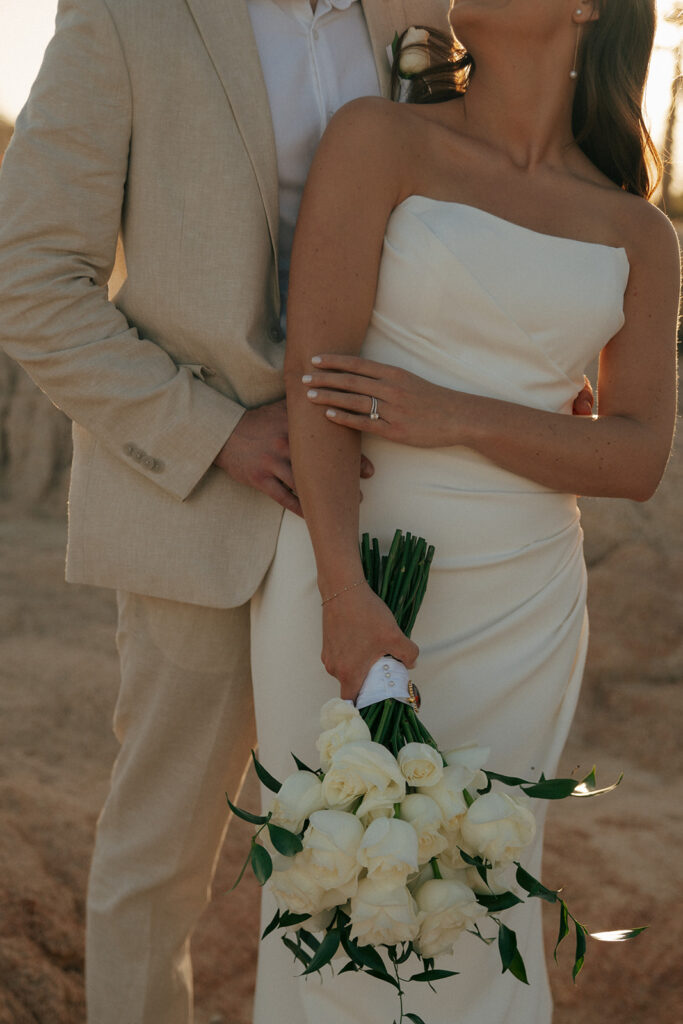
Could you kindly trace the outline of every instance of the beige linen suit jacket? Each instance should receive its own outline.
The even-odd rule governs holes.
[[[278,182],[274,140],[267,95],[245,0],[61,0],[54,36],[0,172],[0,343],[74,423],[74,452],[69,507],[68,580],[216,607],[239,606],[253,594],[272,559],[282,508],[262,494],[234,481],[211,464],[245,410],[283,397],[283,339],[280,331],[277,274]],[[387,43],[409,24],[445,25],[446,0],[363,0],[382,90],[388,90]],[[120,230],[128,277],[112,304],[106,296]]]

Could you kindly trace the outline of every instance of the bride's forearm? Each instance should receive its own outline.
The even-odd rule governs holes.
[[[358,548],[360,437],[355,431],[340,430],[326,420],[322,410],[314,408],[307,401],[301,387],[300,367],[297,360],[296,368],[286,374],[291,456],[297,491],[300,500],[315,553],[318,573],[318,585],[323,599],[361,579],[363,575]]]
[[[669,453],[671,434],[659,418],[653,425],[625,415],[612,414],[595,417],[581,417],[557,414],[494,399],[459,393],[453,395],[453,404],[458,407],[458,420],[461,425],[458,442],[485,456],[504,469],[537,482],[553,490],[590,496],[622,497],[644,502],[653,494],[664,470]]]

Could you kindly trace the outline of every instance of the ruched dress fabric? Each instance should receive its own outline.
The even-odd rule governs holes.
[[[445,750],[474,741],[491,748],[490,769],[527,778],[555,774],[578,698],[587,644],[586,577],[576,496],[556,492],[500,468],[487,458],[462,447],[419,449],[364,435],[363,449],[376,467],[373,478],[362,482],[361,527],[387,549],[396,527],[424,537],[437,548],[427,591],[413,634],[421,653],[412,675],[422,694],[422,718]],[[411,195],[393,211],[387,227],[375,306],[362,354],[401,367],[440,385],[566,415],[583,383],[584,369],[621,327],[629,265],[624,249],[542,234],[467,205]],[[271,569],[253,604],[252,658],[260,758],[281,779],[295,769],[290,752],[317,766],[318,708],[340,689],[320,664],[321,614],[313,552],[304,522],[286,512]],[[550,1024],[552,1009],[543,951],[539,900],[505,913],[504,920],[516,930],[531,984],[526,986],[501,971],[497,948],[464,933],[452,954],[437,958],[437,966],[459,971],[459,976],[438,983],[436,995],[423,983],[408,984],[404,1007],[431,1024]],[[379,981],[352,974],[296,979],[301,970],[275,934],[261,943],[254,1024],[389,1024],[399,1016],[395,990]],[[521,859],[532,872],[540,876],[544,803],[534,801],[539,826],[536,841]],[[274,905],[266,893],[262,920],[271,918]],[[570,878],[546,879],[554,887],[572,883]]]

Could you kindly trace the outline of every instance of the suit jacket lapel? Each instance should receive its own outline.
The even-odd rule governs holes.
[[[277,261],[278,225],[279,214],[277,162],[274,136],[268,97],[249,15],[244,0],[186,0],[203,41],[222,84],[252,164],[265,207],[274,253]]]
[[[364,13],[372,45],[374,57],[382,94],[388,97],[390,86],[390,66],[386,51],[393,38],[396,31],[402,31],[402,27],[396,22],[394,3],[390,0],[361,0]]]

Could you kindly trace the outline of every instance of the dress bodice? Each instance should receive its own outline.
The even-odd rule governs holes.
[[[472,206],[413,195],[401,203],[391,215],[386,232],[375,307],[363,352],[370,358],[393,363],[452,388],[557,412],[570,412],[574,397],[583,385],[583,370],[623,325],[623,299],[630,269],[625,249],[538,233]]]

